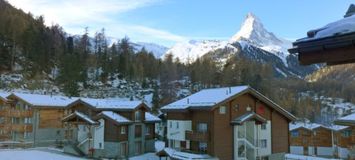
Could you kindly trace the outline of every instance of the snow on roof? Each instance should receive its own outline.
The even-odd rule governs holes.
[[[100,113],[102,114],[119,123],[127,123],[132,122],[126,118],[122,116],[117,113],[110,111],[104,111]]]
[[[328,127],[335,131],[338,131],[348,128],[348,126],[337,125],[333,125]]]
[[[241,124],[248,120],[252,118],[257,119],[257,120],[263,122],[264,124],[267,120],[262,117],[254,112],[248,112],[244,114],[239,117],[235,118],[231,123]]]
[[[162,107],[162,109],[187,109],[188,107],[192,107],[196,106],[200,107],[209,106],[213,106],[237,94],[242,92],[249,88],[249,86],[237,86],[235,87],[216,88],[210,89],[204,89],[200,91],[182,99]]]
[[[96,108],[101,109],[134,109],[143,103],[145,102],[140,101],[130,101],[126,99],[102,99],[84,98],[80,98],[80,100]]]
[[[152,122],[157,121],[161,121],[161,119],[154,115],[148,112],[145,112],[145,121],[154,121]]]
[[[4,92],[0,92],[0,98],[6,100],[7,100],[7,98],[10,94],[11,93]]]
[[[76,116],[91,124],[96,124],[97,122],[93,120],[87,115],[83,113],[76,111],[63,118],[63,121],[65,121],[69,120],[74,117]]]
[[[97,123],[93,120],[88,116],[80,112],[76,111],[75,110],[75,114],[83,119],[84,119],[89,122],[93,124],[95,123]]]
[[[79,98],[71,98],[63,96],[51,95],[30,94],[21,93],[14,93],[9,96],[13,95],[30,104],[34,106],[51,107],[65,107],[71,103],[78,99]]]
[[[297,122],[295,123],[290,123],[289,126],[289,130],[291,131],[296,129],[303,128],[310,130],[317,129],[315,128],[321,127],[328,128],[320,124],[314,123],[307,123],[301,122]]]
[[[355,15],[351,15],[353,16],[346,17],[342,19],[332,23],[330,23],[323,27],[319,29],[314,30],[308,32],[314,32],[314,35],[310,36],[312,37],[305,38],[298,40],[299,42],[304,41],[314,40],[317,39],[329,37],[337,35],[341,35],[349,33],[355,32]]]
[[[355,121],[355,113],[348,115],[344,117],[339,118],[338,120],[347,121]]]

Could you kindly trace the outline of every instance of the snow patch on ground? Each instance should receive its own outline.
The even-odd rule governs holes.
[[[68,155],[62,153],[56,150],[46,149],[42,149],[38,148],[36,149],[1,149],[0,152],[0,159],[9,160],[86,160],[85,158],[81,158]]]

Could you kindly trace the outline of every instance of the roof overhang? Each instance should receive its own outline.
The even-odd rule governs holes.
[[[114,123],[114,124],[119,125],[132,124],[133,122],[134,121],[124,122],[117,122],[117,121],[113,119],[108,116],[107,116],[101,112],[102,113],[97,114],[94,118],[94,120],[103,119],[108,120]],[[118,114],[117,112],[116,114]]]
[[[67,106],[57,106],[43,105],[39,105],[33,104],[22,98],[13,93],[12,93],[7,97],[6,97],[9,102],[12,99],[17,99],[23,102],[24,102],[30,106],[34,108],[49,109],[63,109]]]
[[[249,121],[254,121],[258,123],[263,123],[261,124],[267,123],[267,120],[261,116],[257,114],[254,112],[248,112],[248,113],[241,115],[243,116],[238,117],[231,121],[231,124],[236,125],[242,125],[244,122]]]
[[[334,123],[334,124],[338,125],[349,126],[355,126],[355,120],[345,120],[337,119],[339,120],[335,120]]]
[[[191,106],[181,109],[172,109],[174,108],[168,109],[164,109],[164,108],[160,111],[165,112],[187,112],[191,110],[212,110],[216,108],[220,105],[233,99],[244,94],[249,93],[259,99],[263,102],[269,106],[273,109],[280,113],[290,121],[294,121],[298,119],[293,115],[281,107],[271,100],[260,93],[254,89],[250,87],[249,87],[235,95],[228,98],[212,106]]]
[[[66,106],[66,108],[70,108],[74,106],[79,104],[83,104],[83,105],[88,107],[96,111],[133,111],[138,109],[142,107],[146,109],[148,111],[152,110],[143,102],[135,107],[136,108],[107,108],[109,107],[105,108],[98,108],[84,101],[84,100],[79,99],[75,101]]]
[[[331,37],[322,38],[318,39],[302,40],[302,39],[293,43],[293,48],[289,49],[289,52],[294,54],[297,53],[301,65],[307,65],[319,63],[325,63],[328,65],[335,65],[340,64],[351,63],[355,62],[355,32],[346,34],[340,35],[335,35]]]
[[[96,125],[99,124],[99,123],[91,119],[89,121],[88,119],[81,116],[76,112],[74,112],[69,115],[63,118],[62,121],[65,122],[79,123],[84,124]]]

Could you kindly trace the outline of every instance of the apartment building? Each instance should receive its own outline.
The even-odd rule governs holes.
[[[68,143],[67,144],[64,150],[66,152],[90,156],[97,158],[114,158],[123,159],[148,152],[154,152],[155,132],[155,123],[161,122],[159,118],[149,112],[150,108],[142,101],[133,101],[118,99],[99,99],[81,98],[67,106],[65,113],[66,116],[62,119],[66,127],[65,136]]]
[[[50,146],[61,145],[64,137],[64,129],[61,120],[64,115],[64,108],[69,104],[73,102],[77,98],[72,98],[61,96],[56,96],[32,94],[12,93],[6,97],[6,105],[3,106],[0,112],[1,118],[1,132],[3,136],[3,146],[18,146],[22,147],[45,146]]]
[[[251,159],[265,158],[274,153],[289,153],[289,129],[288,123],[296,119],[294,116],[266,97],[249,86],[236,86],[223,88],[205,89],[182,99],[162,107],[162,111],[167,113],[167,125],[168,153],[170,157],[179,159],[194,158],[229,160],[232,159]]]
[[[345,157],[343,158],[355,159],[355,113],[339,118],[333,122],[337,125],[341,125],[346,126],[348,127],[344,129],[336,135],[338,147],[337,147],[339,155],[341,158]]]

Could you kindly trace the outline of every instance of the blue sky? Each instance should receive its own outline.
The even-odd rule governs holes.
[[[296,0],[272,0],[266,1],[262,0],[7,0],[16,7],[31,12],[35,15],[44,15],[47,26],[57,22],[68,32],[72,34],[81,34],[87,25],[92,34],[104,27],[108,35],[117,38],[121,38],[127,35],[133,41],[153,42],[167,46],[171,46],[177,42],[193,39],[216,39],[227,40],[237,32],[247,13],[251,12],[260,18],[266,29],[281,37],[292,40],[304,37],[308,30],[324,26],[328,23],[341,19],[350,4],[355,2],[352,0]]]

